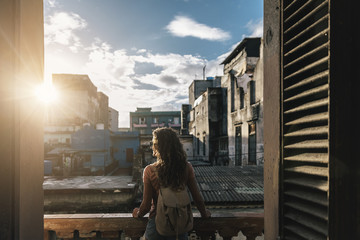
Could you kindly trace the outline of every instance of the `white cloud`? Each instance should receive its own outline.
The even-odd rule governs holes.
[[[222,68],[219,64],[219,59],[208,61],[199,56],[187,55],[182,55],[173,53],[165,54],[153,54],[148,49],[133,50],[128,52],[123,49],[115,49],[109,44],[98,38],[89,47],[83,48],[82,52],[88,54],[87,62],[76,61],[80,54],[72,54],[70,50],[47,56],[53,60],[47,62],[47,68],[51,69],[51,72],[62,73],[77,73],[88,74],[91,80],[98,89],[109,96],[109,105],[119,111],[119,122],[120,126],[128,126],[129,122],[129,111],[136,111],[136,107],[152,107],[153,110],[179,111],[182,104],[188,103],[188,88],[190,84],[195,78],[202,79],[202,68],[206,64],[206,68],[207,76],[214,76],[222,73]],[[149,71],[154,73],[146,73],[142,74],[136,73],[136,63],[151,63],[147,66],[154,66],[157,71]],[[67,61],[71,59],[74,61]]]
[[[263,35],[263,20],[261,19],[257,20],[251,20],[246,24],[246,28],[250,31],[249,37],[262,37]]]
[[[45,44],[47,45],[55,43],[67,46],[75,53],[82,45],[80,39],[75,32],[79,30],[85,29],[87,25],[87,22],[77,14],[73,13],[61,12],[57,12],[53,15],[48,17],[45,21],[44,28],[45,40]]]
[[[109,96],[109,105],[119,111],[119,122],[120,126],[127,126],[129,123],[128,111],[135,111],[136,107],[151,107],[158,110],[179,111],[182,104],[188,103],[188,99],[180,96],[188,96],[188,88],[190,84],[194,79],[196,74],[198,79],[202,79],[202,68],[206,64],[207,76],[214,76],[222,73],[222,68],[219,64],[219,59],[208,61],[198,56],[174,54],[175,53],[163,54],[152,54],[149,50],[143,49],[132,54],[122,49],[114,49],[107,43],[97,39],[88,50],[89,52],[89,59],[84,70],[89,74],[90,78],[99,89]],[[136,63],[150,63],[160,70],[156,73],[148,74],[139,74],[135,72]]]
[[[207,40],[214,41],[225,41],[231,38],[231,34],[219,28],[210,27],[204,24],[199,23],[188,17],[184,16],[177,16],[165,27],[169,32],[175,36],[180,37],[187,37],[189,36]]]
[[[138,55],[139,54],[144,53],[148,50],[144,49],[141,49],[137,50]]]
[[[88,50],[90,50],[88,62],[86,64],[86,68],[90,75],[96,82],[98,87],[102,86],[101,87],[109,90],[116,86],[125,87],[123,88],[131,87],[133,84],[130,76],[134,74],[135,62],[129,55],[128,57],[126,50],[122,49],[117,50],[113,51],[111,47],[108,43],[104,42],[101,43],[99,39],[96,40]]]

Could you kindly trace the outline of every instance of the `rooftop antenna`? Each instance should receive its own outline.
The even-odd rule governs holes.
[[[203,80],[205,80],[205,73],[206,65],[204,65],[203,70]]]

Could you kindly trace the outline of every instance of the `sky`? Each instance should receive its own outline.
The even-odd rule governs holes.
[[[223,76],[223,68],[221,63],[231,52],[244,37],[262,37],[263,27],[263,0],[76,0],[44,0],[45,69],[45,81],[51,81],[51,74],[56,73],[81,74],[87,74],[98,89],[109,97],[109,106],[119,111],[119,127],[129,127],[129,112],[135,112],[137,107],[151,107],[153,111],[181,111],[181,104],[188,104],[188,88],[194,79],[203,79],[203,69],[205,65],[205,77]]]

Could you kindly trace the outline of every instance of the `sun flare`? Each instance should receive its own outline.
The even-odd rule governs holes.
[[[54,103],[58,100],[58,93],[53,85],[49,83],[43,83],[35,89],[35,94],[41,102],[47,105]]]

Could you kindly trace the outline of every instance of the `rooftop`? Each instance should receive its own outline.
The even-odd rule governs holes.
[[[207,205],[262,205],[264,200],[263,195],[263,166],[237,166],[233,167],[223,166],[198,166],[194,168],[196,178],[201,192]]]

